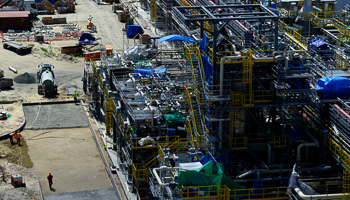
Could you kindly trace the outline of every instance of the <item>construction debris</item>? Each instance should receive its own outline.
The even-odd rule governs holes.
[[[36,83],[36,81],[35,74],[30,74],[26,72],[22,74],[15,77],[14,80],[16,83],[25,84],[32,83]]]

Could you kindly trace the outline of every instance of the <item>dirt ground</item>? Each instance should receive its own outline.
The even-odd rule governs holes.
[[[18,165],[11,163],[0,161],[1,170],[4,172],[0,174],[1,179],[0,184],[0,199],[4,200],[7,199],[40,199],[39,186],[39,184],[36,176],[32,173],[26,168],[20,165]],[[22,187],[14,187],[11,183],[11,176],[17,174],[21,175],[22,179],[23,184],[24,182],[25,186],[24,188],[22,184],[21,186]]]
[[[109,180],[108,176],[89,128],[77,128],[73,129],[56,129],[32,131],[33,130],[26,130],[22,133],[29,148],[28,153],[33,164],[32,170],[36,173],[39,178],[42,188],[43,194],[72,192],[88,190],[106,189],[112,187],[111,183],[105,180]],[[56,191],[50,191],[48,185],[46,177],[49,172],[53,173],[54,179],[53,187]]]
[[[72,129],[26,130],[22,132],[21,146],[10,144],[9,139],[0,140],[0,163],[14,163],[31,169],[39,178],[44,194],[61,193],[88,190],[98,190],[112,187],[107,175],[106,171],[91,134],[89,128],[76,128]],[[37,94],[37,83],[28,83],[22,84],[14,82],[12,89],[0,91],[0,111],[5,111],[12,116],[6,120],[0,121],[0,136],[18,128],[23,122],[24,118],[21,105],[22,102],[36,102],[49,101],[72,100],[72,96],[67,93],[69,88],[82,89],[82,82],[84,63],[83,58],[63,55],[59,52],[62,46],[71,46],[76,44],[78,40],[64,40],[62,41],[54,41],[41,44],[34,42],[28,42],[34,46],[31,54],[19,55],[13,51],[7,50],[0,47],[1,62],[0,69],[4,70],[5,76],[12,79],[25,73],[34,74],[38,71],[38,64],[51,64],[55,66],[54,70],[59,94],[56,98],[47,99]],[[97,27],[97,33],[93,34],[100,38],[100,44],[94,48],[101,48],[106,44],[112,45],[114,49],[126,49],[126,42],[132,44],[133,40],[127,40],[122,30],[126,25],[118,21],[118,16],[112,10],[112,5],[98,5],[92,0],[77,0],[76,13],[51,16],[49,17],[66,17],[68,23],[76,23],[82,27],[86,27],[88,15],[92,14],[94,23]],[[0,195],[0,199],[40,199],[37,195],[22,196],[22,192],[16,196],[1,196],[9,190],[7,183],[5,188],[0,183]],[[49,190],[46,178],[48,172],[52,172],[54,177],[54,186],[55,192]],[[17,74],[9,71],[9,65],[18,70]],[[27,179],[28,184],[34,184],[36,180]],[[43,52],[43,48],[50,50],[50,54]],[[38,17],[45,17],[45,14]],[[30,176],[30,173],[24,175]]]

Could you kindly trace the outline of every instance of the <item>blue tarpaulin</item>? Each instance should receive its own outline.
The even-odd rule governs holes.
[[[199,49],[203,50],[207,55],[207,42],[208,38],[205,33],[203,37],[200,41],[199,44]]]
[[[202,61],[205,74],[205,79],[206,83],[209,83],[212,72],[212,65],[209,60],[209,57],[204,55],[203,53],[202,55]]]
[[[198,159],[199,162],[203,165],[204,165],[212,160],[213,160],[212,156],[208,154],[206,154],[206,155]],[[221,163],[222,163],[226,162],[225,157],[215,157],[215,161]]]
[[[166,36],[159,39],[159,43],[161,43],[165,41],[184,41],[193,43],[197,43],[196,42],[193,38],[185,36],[179,35],[168,35],[170,36]]]
[[[96,40],[94,36],[92,34],[88,33],[82,33],[79,39],[79,44],[85,44],[83,45],[90,44],[96,44]]]
[[[48,0],[50,3],[55,4],[55,0]],[[44,0],[35,0],[36,3],[40,3]]]
[[[167,69],[168,68],[159,68],[157,69],[147,68],[145,69],[134,69],[134,72],[137,73],[141,74],[141,76],[146,76],[153,73],[165,73]],[[135,78],[138,78],[137,74],[136,76],[135,74]]]
[[[144,33],[144,32],[141,26],[139,25],[128,25],[127,28],[127,38],[131,38],[132,39],[136,37],[136,36],[140,34],[140,35]]]
[[[332,77],[324,77],[318,80],[316,84],[316,89],[318,96],[322,99],[333,99],[337,97],[344,98],[349,98],[350,96],[350,79],[344,77],[340,77],[334,76]]]

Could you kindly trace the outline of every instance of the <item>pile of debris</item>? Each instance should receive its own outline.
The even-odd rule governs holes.
[[[17,83],[36,83],[36,81],[35,74],[30,74],[26,72],[22,74],[15,77],[14,80]]]
[[[45,11],[46,9],[47,13],[48,14],[54,14],[55,8],[53,4],[50,1],[46,0],[41,1],[43,2],[37,3],[36,4],[36,8],[40,11]]]

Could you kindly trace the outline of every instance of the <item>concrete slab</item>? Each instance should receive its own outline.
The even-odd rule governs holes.
[[[46,129],[67,128],[75,128],[88,127],[88,122],[83,109],[80,105],[76,105],[73,103],[58,103],[60,104],[52,103],[47,104],[42,104],[38,105],[28,104],[23,104],[23,109],[26,120],[26,124],[25,129]]]
[[[96,190],[88,191],[74,192],[68,193],[52,194],[46,195],[44,196],[45,200],[94,200],[98,199],[109,200],[119,200],[119,198],[117,198],[115,191],[113,188],[109,189]]]
[[[72,129],[61,129],[39,130],[26,130],[22,132],[23,138],[28,146],[28,154],[33,164],[32,170],[38,177],[41,185],[42,191],[44,195],[85,191],[107,189],[113,188],[105,168],[105,167],[95,143],[94,139],[89,128],[76,128]],[[50,171],[53,176],[53,186],[54,190],[50,190],[48,185],[47,176]],[[95,198],[99,200],[104,198]]]

